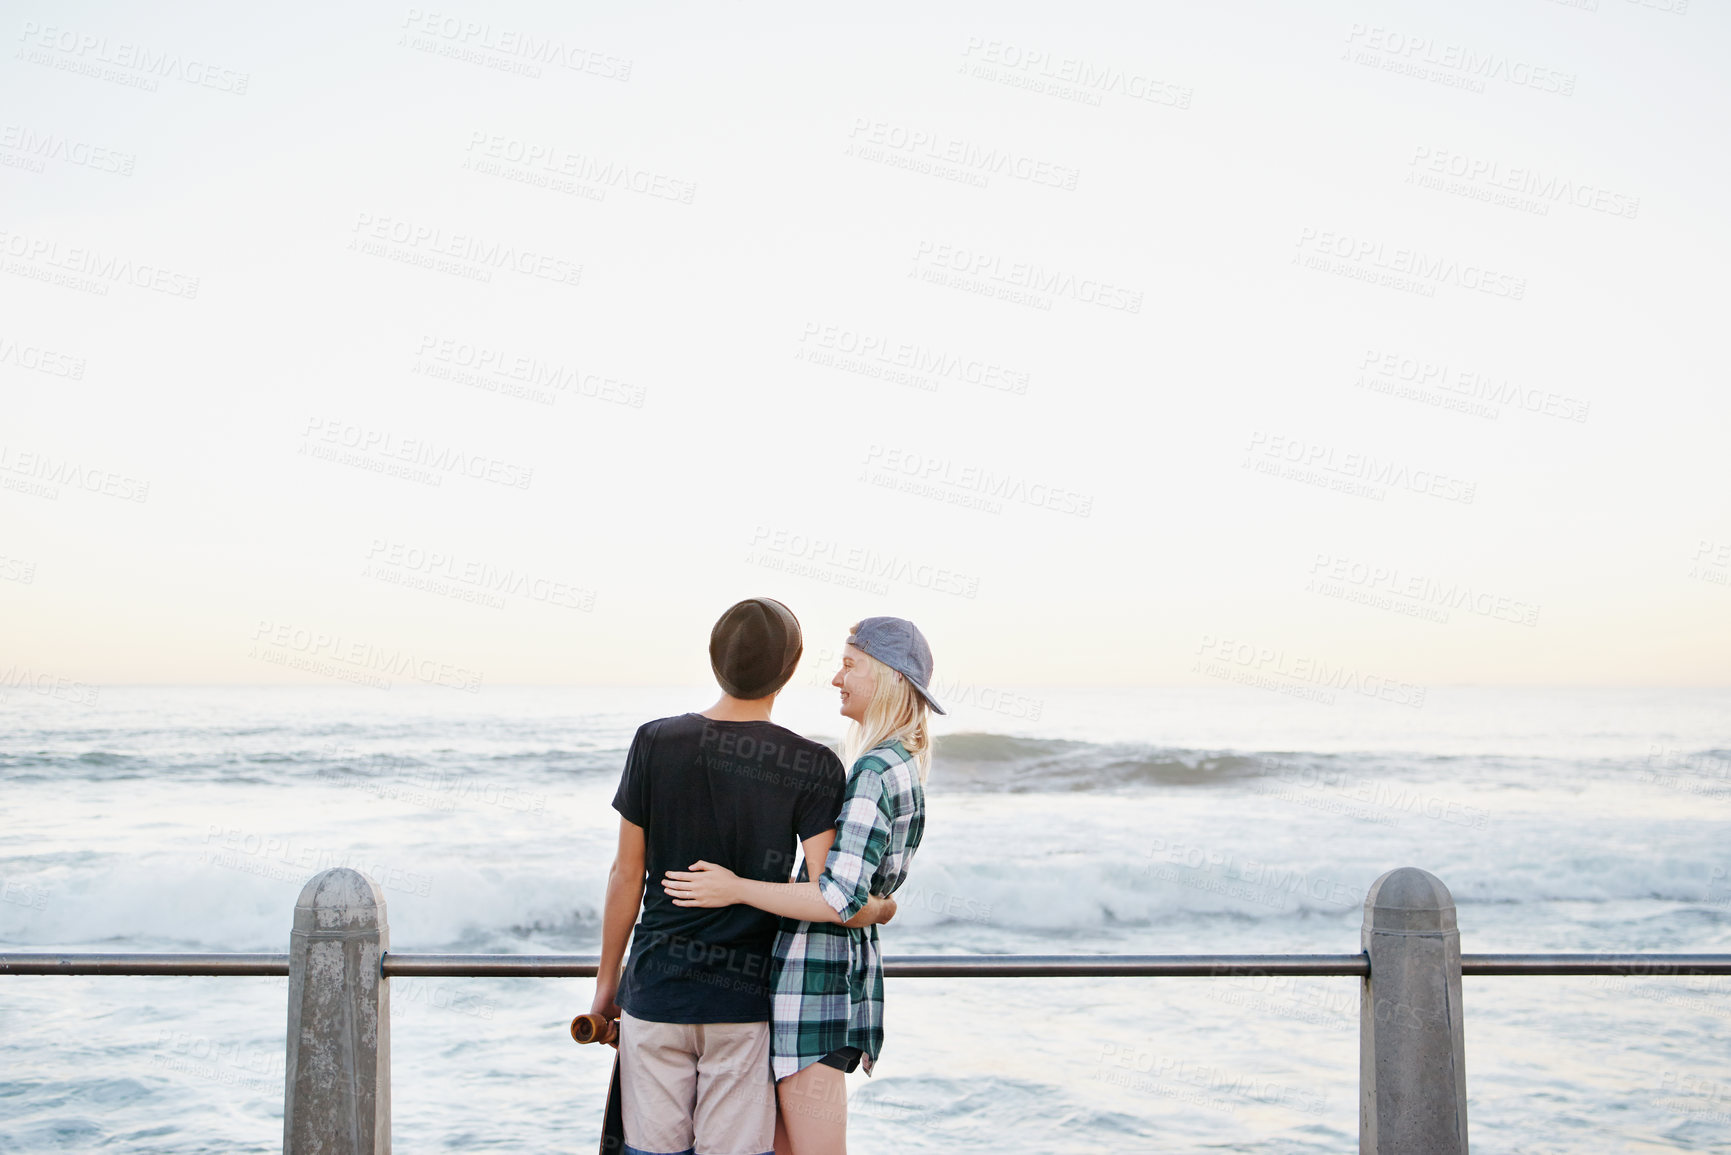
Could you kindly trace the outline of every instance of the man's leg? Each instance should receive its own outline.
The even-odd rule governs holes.
[[[691,1025],[650,1022],[621,1013],[619,1051],[623,1118],[627,1155],[689,1155],[694,1145],[693,1114],[697,1099],[698,1057],[695,1032],[702,1029]]]
[[[770,1026],[769,1022],[697,1025],[700,1052],[695,1115],[695,1150],[698,1155],[766,1155],[773,1150],[776,1113],[774,1084],[770,1071]]]

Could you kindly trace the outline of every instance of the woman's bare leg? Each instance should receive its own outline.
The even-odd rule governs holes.
[[[777,1151],[782,1153],[781,1140],[785,1137],[789,1142],[791,1155],[846,1155],[846,1085],[844,1072],[822,1063],[814,1063],[777,1083],[779,1108],[778,1119]]]

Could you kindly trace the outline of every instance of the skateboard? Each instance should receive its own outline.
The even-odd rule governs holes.
[[[599,1155],[623,1155],[625,1150],[619,1060],[616,1054],[604,1116]],[[577,1015],[572,1021],[570,1030],[573,1040],[580,1044],[601,1043],[613,1046],[617,1051],[619,1022],[593,1013]]]

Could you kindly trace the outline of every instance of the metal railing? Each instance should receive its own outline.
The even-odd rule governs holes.
[[[1218,977],[1321,976],[1368,977],[1370,970],[1367,953],[1351,954],[1281,955],[961,955],[885,957],[883,967],[885,977],[910,978],[1010,977]],[[208,953],[0,953],[0,974],[88,976],[287,976],[290,972],[289,954]],[[1461,973],[1466,976],[1614,976],[1731,975],[1731,954],[1549,953],[1545,954],[1462,954]],[[382,977],[454,977],[593,978],[598,970],[597,955],[424,954],[385,952],[381,960]]]
[[[1361,953],[1298,955],[1058,955],[904,956],[884,959],[884,974],[896,978],[1022,978],[1343,976],[1361,979],[1360,1152],[1381,1155],[1463,1155],[1467,1152],[1462,976],[1646,976],[1731,975],[1731,954],[1461,954],[1453,898],[1440,880],[1421,870],[1403,867],[1377,878],[1366,897]],[[381,1155],[390,1148],[389,979],[396,977],[595,977],[599,960],[593,955],[402,954],[389,952],[382,891],[362,873],[339,867],[309,880],[297,903],[288,954],[0,953],[0,974],[84,976],[288,976],[289,985],[284,1124],[284,1155],[315,1151]],[[1125,1052],[1121,1066],[1137,1061]]]

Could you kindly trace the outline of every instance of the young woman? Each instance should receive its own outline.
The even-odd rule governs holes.
[[[663,886],[676,905],[713,907],[744,903],[785,917],[775,948],[776,972],[773,997],[772,1064],[780,1103],[775,1149],[782,1155],[843,1155],[846,1148],[846,1096],[844,1074],[863,1064],[868,1074],[882,1046],[882,967],[876,926],[843,927],[873,895],[891,895],[905,879],[924,827],[924,784],[930,760],[929,712],[945,713],[928,692],[933,657],[922,633],[905,618],[873,617],[854,625],[832,684],[840,690],[840,713],[850,720],[845,759],[851,766],[836,830],[819,879],[810,880],[803,865],[797,882],[775,883],[741,879],[724,868],[700,861],[688,871],[668,871]]]

